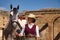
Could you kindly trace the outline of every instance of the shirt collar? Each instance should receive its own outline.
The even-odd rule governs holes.
[[[32,24],[27,24],[30,25],[34,25],[34,23],[30,23]]]

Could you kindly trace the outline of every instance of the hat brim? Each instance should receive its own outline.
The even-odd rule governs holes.
[[[30,14],[29,13],[28,18],[34,18],[35,20],[35,15],[34,14]]]
[[[28,16],[28,18],[34,18],[35,20],[35,17],[32,17]]]

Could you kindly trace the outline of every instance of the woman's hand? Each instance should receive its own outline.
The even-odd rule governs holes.
[[[23,35],[16,33],[16,36],[22,37]]]
[[[23,35],[19,34],[18,34],[21,38]]]

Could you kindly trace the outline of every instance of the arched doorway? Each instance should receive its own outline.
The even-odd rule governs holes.
[[[54,40],[60,40],[60,16],[56,18],[53,23],[53,36]]]

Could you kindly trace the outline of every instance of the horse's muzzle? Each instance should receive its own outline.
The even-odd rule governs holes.
[[[15,29],[17,27],[17,23],[15,22],[12,23],[14,27]]]

